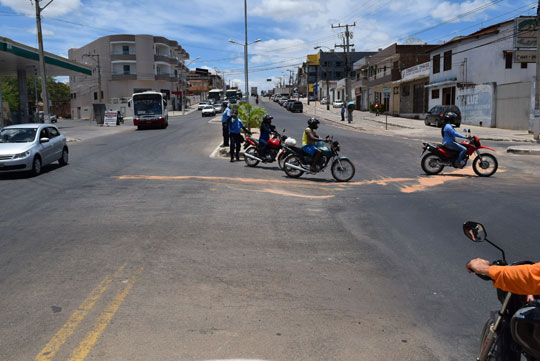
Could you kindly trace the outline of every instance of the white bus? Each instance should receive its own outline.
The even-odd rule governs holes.
[[[208,92],[208,99],[210,99],[214,100],[215,103],[218,103],[223,97],[223,90],[217,89],[213,89]]]
[[[165,129],[168,125],[167,102],[163,93],[152,91],[146,91],[141,93],[134,93],[131,99],[128,103],[128,107],[131,107],[131,103],[133,103],[133,124],[139,129],[149,126],[158,126]]]

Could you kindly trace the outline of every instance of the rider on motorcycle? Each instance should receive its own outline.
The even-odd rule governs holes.
[[[466,136],[460,133],[455,130],[451,123],[458,115],[452,112],[449,112],[444,115],[444,125],[441,132],[443,139],[442,144],[448,148],[456,150],[460,152],[457,160],[454,165],[455,167],[459,168],[463,168],[464,164],[463,159],[466,152],[466,148],[460,144],[455,141],[455,137],[466,138]]]
[[[268,146],[268,141],[270,138],[270,133],[275,130],[275,126],[271,124],[273,116],[266,114],[263,118],[260,128],[259,144],[261,157],[264,157],[265,160],[270,160],[270,155],[267,154]]]
[[[476,258],[468,262],[466,266],[468,272],[471,273],[473,272],[481,275],[488,276],[492,279],[495,287],[505,291],[509,291],[516,294],[527,295],[531,294],[536,295],[540,294],[540,263],[509,266],[501,266],[491,265],[489,261],[481,258]]]
[[[316,165],[322,155],[322,153],[315,144],[315,142],[320,141],[327,141],[324,139],[318,137],[314,130],[318,128],[319,120],[313,117],[308,120],[308,127],[305,129],[302,140],[302,150],[314,158],[311,165],[311,172],[317,172]]]

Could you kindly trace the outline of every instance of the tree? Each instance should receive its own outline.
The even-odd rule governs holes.
[[[263,117],[267,112],[263,108],[257,107],[252,106],[254,105],[249,105],[250,112],[248,118],[247,103],[243,102],[240,102],[238,108],[239,118],[244,122],[246,127],[250,127],[257,128],[261,125]]]

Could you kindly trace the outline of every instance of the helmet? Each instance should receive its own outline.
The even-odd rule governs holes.
[[[291,147],[295,146],[296,144],[296,140],[293,138],[287,138],[284,142],[285,145]]]
[[[263,118],[263,122],[270,123],[271,123],[271,122],[273,118],[274,117],[268,114],[265,114]]]
[[[449,112],[444,114],[444,120],[446,123],[451,122],[456,118],[457,118],[457,114],[453,112]]]
[[[319,120],[313,117],[311,117],[307,122],[309,127],[313,129],[315,129],[317,128],[319,123],[320,123]]]
[[[540,358],[540,303],[537,301],[533,301],[525,307],[518,310],[513,316],[511,320],[511,331],[513,339],[518,343],[529,356],[536,358]]]
[[[233,108],[231,112],[232,115],[238,115],[238,109],[237,108]]]

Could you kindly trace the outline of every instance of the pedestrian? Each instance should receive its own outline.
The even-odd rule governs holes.
[[[223,142],[222,146],[224,147],[228,147],[229,145],[229,126],[228,124],[231,117],[231,112],[230,107],[231,106],[227,105],[222,115],[222,128]]]
[[[379,111],[380,105],[381,104],[377,103],[375,105],[376,116],[379,116]]]
[[[342,104],[341,109],[341,121],[344,121],[345,120],[344,115],[345,117],[345,104]]]
[[[234,162],[234,157],[238,161],[240,160],[239,155],[240,150],[242,142],[241,130],[246,130],[244,131],[249,132],[245,127],[243,123],[238,116],[238,111],[235,107],[231,112],[231,117],[228,123],[228,128],[230,139],[230,162]]]

